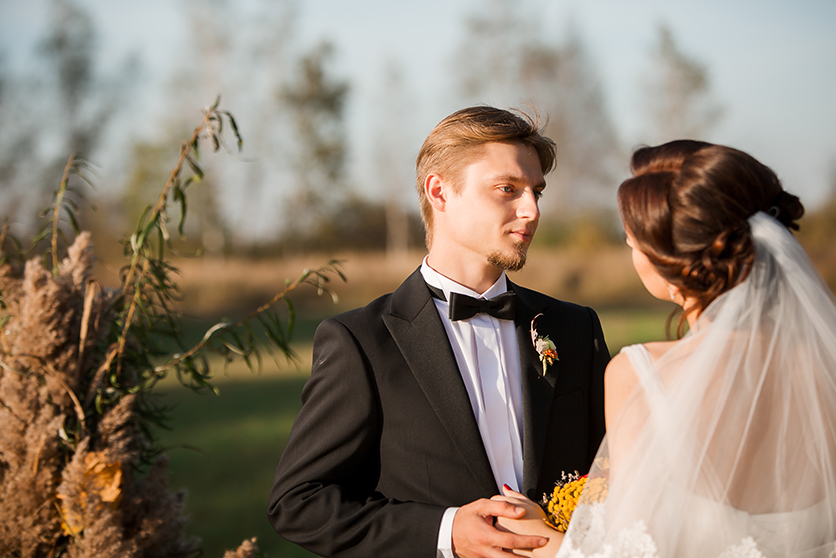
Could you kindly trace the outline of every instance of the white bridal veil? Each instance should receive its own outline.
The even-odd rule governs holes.
[[[601,503],[588,490],[581,499],[558,557],[715,557],[722,558],[789,557],[836,557],[836,312],[835,300],[799,244],[783,225],[763,212],[748,219],[757,257],[747,280],[714,301],[699,318],[690,332],[656,363],[641,345],[625,348],[640,382],[610,429],[589,478],[607,477],[609,493]]]

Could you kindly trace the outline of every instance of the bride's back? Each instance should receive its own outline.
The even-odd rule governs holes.
[[[753,514],[788,512],[812,507],[823,498],[826,480],[836,465],[836,432],[834,428],[836,402],[826,400],[828,391],[815,389],[828,375],[810,368],[805,355],[803,340],[772,339],[762,333],[756,339],[744,334],[732,334],[726,351],[715,370],[705,372],[710,376],[697,430],[700,442],[705,452],[699,472],[700,484],[710,497],[735,508]],[[826,448],[816,448],[815,440],[828,440]],[[729,373],[735,368],[749,371],[745,373]]]

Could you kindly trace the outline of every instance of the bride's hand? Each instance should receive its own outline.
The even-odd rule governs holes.
[[[524,509],[526,513],[523,519],[537,519],[545,521],[546,515],[542,508],[537,504],[522,494],[511,489],[508,485],[503,485],[503,496],[495,496],[491,499],[506,501]]]
[[[518,534],[543,536],[549,539],[549,543],[544,547],[530,551],[514,551],[515,554],[522,556],[530,556],[536,558],[552,558],[556,554],[564,535],[546,524],[546,514],[540,506],[520,493],[512,490],[506,484],[503,488],[503,495],[496,495],[491,499],[505,501],[525,509],[525,515],[519,519],[513,519],[498,517],[496,523],[497,529],[508,531]]]

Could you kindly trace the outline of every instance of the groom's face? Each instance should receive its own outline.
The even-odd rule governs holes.
[[[483,145],[470,164],[463,168],[459,178],[460,190],[449,197],[447,207],[451,217],[450,233],[453,241],[461,247],[463,257],[475,256],[478,260],[487,261],[498,268],[514,271],[520,269],[525,263],[527,251],[537,227],[540,215],[538,201],[545,186],[539,158],[534,149],[518,143],[501,143],[496,142]]]

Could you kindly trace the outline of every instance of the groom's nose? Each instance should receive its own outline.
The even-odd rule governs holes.
[[[522,219],[532,220],[535,221],[539,219],[540,213],[538,201],[533,191],[526,191],[520,198],[519,205],[517,209],[517,216]]]

